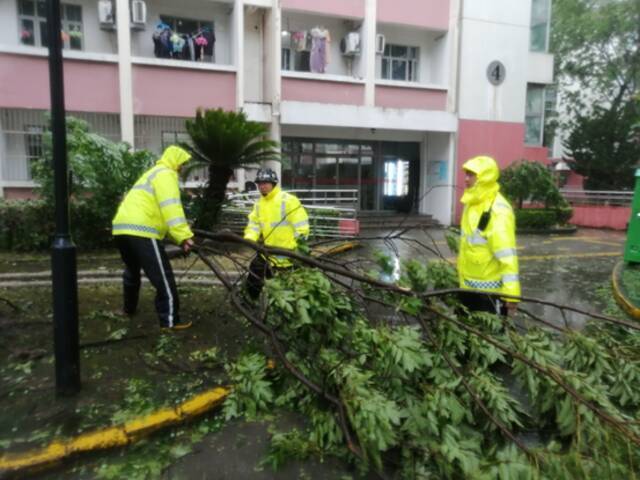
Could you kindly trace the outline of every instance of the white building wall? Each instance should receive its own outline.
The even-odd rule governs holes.
[[[461,118],[468,119],[510,122],[524,122],[528,66],[530,10],[532,5],[529,0],[518,1],[510,0],[472,0],[464,3],[464,10],[462,22],[462,46],[460,64],[459,112]],[[498,87],[491,85],[487,79],[487,68],[493,60],[500,60],[506,68],[506,76],[504,82]]]
[[[244,99],[248,102],[260,102],[264,101],[264,33],[263,29],[264,15],[264,10],[260,9],[250,9],[245,12],[244,49]]]
[[[453,164],[453,136],[445,133],[427,133],[421,151],[419,212],[432,215],[434,219],[444,225],[451,225],[452,200]]]
[[[109,53],[113,54],[117,53],[117,35],[115,30],[101,30],[98,15],[98,1],[84,1],[82,2],[72,1],[67,3],[82,5],[83,29],[84,33],[83,38],[83,50],[87,52],[102,53]]]
[[[2,0],[0,3],[0,16],[2,28],[0,28],[0,44],[7,45],[14,45],[20,43],[19,36],[19,26],[17,8],[17,0]]]

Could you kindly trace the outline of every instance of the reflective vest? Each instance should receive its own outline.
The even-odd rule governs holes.
[[[169,146],[155,166],[145,172],[136,182],[123,199],[112,222],[112,235],[129,235],[148,238],[162,239],[168,234],[175,243],[180,244],[187,239],[194,236],[187,222],[181,202],[177,171],[179,166],[190,159],[190,155],[184,150],[175,146]]]
[[[275,247],[293,250],[297,248],[297,237],[307,238],[310,230],[307,212],[295,195],[283,192],[277,184],[268,195],[262,197],[257,201],[248,217],[249,220],[244,232],[244,238],[256,242],[262,237],[265,245],[271,247]],[[279,267],[285,267],[291,265],[290,259],[283,256],[271,256],[269,259],[272,264]]]
[[[499,171],[495,161],[489,157],[475,157],[464,164],[463,168],[476,174],[477,178],[475,185],[465,191],[461,201],[465,204],[461,221],[460,249],[458,259],[459,284],[461,288],[488,291],[520,296],[519,271],[515,235],[515,220],[512,208],[509,203],[499,192],[499,186],[497,182]],[[488,222],[484,230],[478,229],[483,212],[490,212]]]

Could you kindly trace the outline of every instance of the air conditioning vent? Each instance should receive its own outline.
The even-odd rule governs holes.
[[[147,9],[146,4],[144,0],[132,0],[131,5],[131,23],[134,28],[145,28],[147,19]]]
[[[360,44],[360,34],[357,32],[350,32],[340,41],[340,48],[342,55],[347,56],[354,56],[359,55],[361,51]]]
[[[100,27],[104,29],[115,29],[115,11],[114,6],[112,0],[98,0],[98,15],[99,19]]]

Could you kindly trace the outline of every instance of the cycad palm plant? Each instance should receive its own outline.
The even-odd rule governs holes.
[[[210,228],[217,222],[220,210],[225,198],[226,187],[236,168],[266,161],[279,159],[278,143],[267,138],[269,131],[266,125],[248,120],[244,112],[233,112],[220,109],[202,111],[198,109],[195,119],[186,121],[186,128],[191,140],[190,144],[183,145],[192,155],[192,160],[188,165],[187,173],[199,168],[207,168],[209,175],[208,181],[197,197],[195,208],[195,223],[198,228]]]

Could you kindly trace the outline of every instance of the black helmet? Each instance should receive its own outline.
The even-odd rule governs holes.
[[[255,183],[268,182],[274,184],[274,185],[278,183],[278,177],[276,173],[272,169],[268,168],[262,168],[257,171],[255,179]]]

